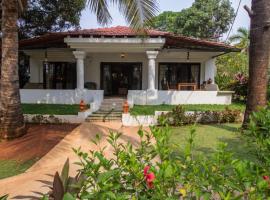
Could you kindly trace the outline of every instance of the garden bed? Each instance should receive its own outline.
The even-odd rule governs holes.
[[[67,124],[63,125],[41,125],[27,124],[27,134],[22,137],[15,139],[11,141],[4,141],[0,142],[0,179],[19,174],[25,172],[29,168],[37,161],[46,154],[56,145],[68,134],[75,128],[78,126],[76,125]]]
[[[230,105],[180,105],[182,106],[188,111],[220,111],[225,110],[226,107],[233,110],[239,110],[244,111],[245,108],[245,104],[238,103],[234,103]],[[154,115],[155,113],[155,111],[170,111],[177,105],[168,105],[162,104],[164,105],[134,105],[134,107],[130,109],[130,114],[135,116],[142,115]]]

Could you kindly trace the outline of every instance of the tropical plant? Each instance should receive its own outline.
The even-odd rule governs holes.
[[[229,88],[230,90],[236,92],[233,95],[233,100],[238,101],[242,101],[246,102],[248,87],[248,77],[241,73],[237,73],[234,77],[234,80],[230,83]]]
[[[239,29],[238,27],[237,33],[231,36],[229,39],[231,43],[235,44],[235,46],[242,49],[243,51],[248,52],[249,44],[250,40],[249,39],[249,31],[248,29],[244,27],[240,27]]]
[[[250,118],[250,122],[248,126],[248,130],[245,132],[247,136],[251,139],[251,142],[255,143],[257,148],[255,149],[257,150],[256,154],[258,158],[258,160],[262,161],[262,163],[268,167],[270,167],[270,160],[269,156],[270,152],[270,104],[269,102],[268,106],[259,109],[259,111],[257,112],[252,113]]]
[[[174,200],[183,199],[267,199],[270,194],[270,182],[269,173],[264,166],[245,160],[238,160],[233,158],[233,154],[226,149],[227,145],[221,142],[216,151],[213,155],[201,156],[194,154],[196,131],[192,128],[185,147],[183,149],[177,144],[172,145],[170,139],[171,132],[169,126],[165,127],[152,127],[150,131],[138,130],[138,136],[141,141],[133,146],[131,143],[123,143],[120,133],[111,132],[107,139],[109,145],[105,146],[101,145],[101,136],[97,135],[93,142],[97,147],[92,150],[88,153],[84,152],[80,149],[74,150],[80,158],[79,166],[80,166],[79,174],[84,174],[85,178],[79,192],[75,196],[67,193],[64,199],[109,199],[113,200],[144,199],[151,199],[155,200],[166,199]],[[112,158],[108,158],[108,148],[111,148]],[[180,148],[184,150],[180,155],[178,151]]]
[[[249,82],[247,103],[243,126],[244,128],[248,124],[249,118],[252,112],[256,111],[260,106],[262,107],[266,106],[267,102],[268,73],[269,64],[270,60],[270,30],[269,26],[270,14],[269,10],[270,8],[270,0],[262,0],[260,1],[252,1],[252,10],[247,7],[245,7],[251,19],[250,36],[249,61]]]
[[[215,81],[218,85],[221,90],[230,90],[230,86],[231,84],[235,79],[235,75],[238,74],[243,74],[244,76],[248,76],[248,56],[246,52],[234,52],[218,57],[216,61],[217,69],[217,74],[215,78]]]
[[[1,68],[0,91],[0,137],[8,139],[20,136],[26,132],[23,117],[22,110],[20,104],[19,84],[18,69],[18,39],[17,22],[19,10],[18,2],[23,2],[20,0],[2,0],[2,59]]]
[[[234,10],[229,0],[195,0],[191,7],[183,10],[179,12],[166,12],[162,13],[158,16],[153,19],[152,27],[164,31],[168,31],[188,36],[192,36],[198,38],[218,39],[225,33],[227,32],[234,17]]]
[[[2,56],[0,100],[0,137],[7,138],[13,138],[21,135],[25,133],[25,128],[22,111],[20,104],[19,84],[18,77],[18,32],[17,28],[18,12],[18,0],[2,0]],[[150,20],[154,16],[158,9],[156,0],[131,0],[123,1],[117,0],[119,1],[113,1],[114,4],[118,5],[120,12],[123,13],[126,19],[134,29],[142,29]],[[103,25],[110,23],[112,19],[108,6],[111,1],[107,0],[88,0],[89,9],[96,14],[98,22]],[[19,0],[20,3],[22,0]]]
[[[3,195],[5,196],[0,196],[0,200],[7,200],[8,199],[8,195]]]

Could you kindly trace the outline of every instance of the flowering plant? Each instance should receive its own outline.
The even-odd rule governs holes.
[[[163,127],[152,127],[150,132],[141,129],[137,132],[141,141],[133,145],[129,142],[124,142],[125,138],[119,133],[111,132],[107,139],[110,146],[101,146],[102,137],[98,135],[92,142],[96,145],[98,150],[90,150],[90,153],[83,152],[79,149],[74,150],[81,160],[77,163],[80,167],[79,176],[83,177],[78,184],[72,184],[74,188],[78,189],[76,193],[65,194],[64,197],[68,197],[69,200],[78,199],[141,200],[151,199],[155,200],[203,199],[266,199],[270,196],[270,182],[269,178],[270,174],[268,168],[262,165],[245,160],[234,159],[232,153],[226,150],[226,144],[221,143],[216,151],[213,155],[201,156],[194,155],[193,151],[194,147],[195,129],[192,128],[183,153],[179,153],[180,146],[172,144],[170,140],[170,128],[167,126]]]

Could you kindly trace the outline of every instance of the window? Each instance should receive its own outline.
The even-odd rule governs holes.
[[[180,83],[195,83],[199,89],[200,83],[200,64],[196,63],[160,63],[159,66],[159,89],[164,90],[173,89],[177,89],[177,85]]]
[[[48,64],[44,63],[43,72],[44,81],[43,86],[44,89],[75,89],[76,87],[76,63],[62,62],[48,62]]]

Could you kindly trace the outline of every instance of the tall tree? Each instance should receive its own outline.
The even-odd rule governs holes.
[[[265,106],[267,103],[267,98],[268,70],[270,59],[270,0],[252,0],[252,5],[251,9],[245,6],[245,8],[249,14],[251,19],[250,38],[250,44],[249,53],[250,57],[249,62],[249,79],[248,96],[246,110],[243,124],[244,128],[247,123],[248,123],[250,114],[258,109],[258,106]]]
[[[18,3],[22,0],[2,0],[2,60],[0,90],[0,137],[5,138],[13,138],[22,135],[25,131],[25,125],[24,125],[22,112],[20,104],[19,84],[18,75],[18,29],[17,25],[18,15]],[[124,0],[126,1],[118,0],[88,0],[90,10],[96,14],[98,22],[104,25],[110,23],[112,19],[111,15],[110,15],[108,6],[111,1],[118,6],[120,11],[133,28],[138,29],[143,28],[144,24],[147,24],[152,17],[154,17],[158,9],[156,0]]]
[[[18,13],[19,5],[18,0],[2,0],[2,64],[1,71],[0,94],[0,137],[7,139],[17,137],[25,133],[25,128],[23,116],[20,104],[19,84],[18,71],[18,32],[17,25]]]
[[[86,0],[28,0],[28,6],[24,13],[20,16],[18,26],[19,24],[19,38],[27,38],[35,36],[42,35],[49,32],[54,32],[65,31],[69,29],[79,28],[80,18],[82,10],[86,7]]]
[[[230,0],[195,0],[191,7],[183,10],[179,12],[165,12],[154,18],[153,23],[153,28],[164,30],[188,36],[192,36],[198,38],[217,39],[227,32],[234,17],[235,16],[233,7],[232,6]]]

